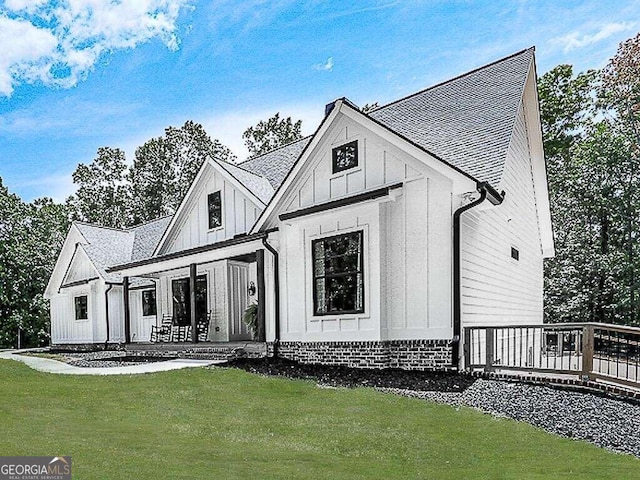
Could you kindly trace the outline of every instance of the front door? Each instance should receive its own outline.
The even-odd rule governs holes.
[[[191,324],[190,284],[190,278],[181,278],[172,281],[173,312],[174,324],[182,326],[187,326]],[[201,275],[196,277],[196,322],[206,321],[207,315],[207,280],[206,275]]]
[[[249,267],[247,263],[231,261],[228,263],[229,287],[229,306],[230,314],[229,323],[230,327],[229,334],[230,341],[247,340],[251,340],[252,336],[250,331],[243,318],[245,311],[249,304],[248,286],[249,276]]]

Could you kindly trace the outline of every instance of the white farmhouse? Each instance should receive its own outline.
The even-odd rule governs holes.
[[[199,343],[249,341],[253,337],[242,318],[249,304],[257,304],[256,340],[266,343],[269,353],[298,361],[373,367],[444,368],[458,365],[462,326],[543,323],[543,259],[554,254],[536,85],[534,49],[528,49],[366,113],[342,97],[326,106],[324,119],[311,136],[236,165],[207,159],[175,215],[122,231],[74,222],[45,293],[51,301],[52,344],[69,347],[148,342],[187,342],[192,349]]]

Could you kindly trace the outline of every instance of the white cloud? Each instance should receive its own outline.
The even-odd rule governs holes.
[[[585,34],[575,31],[561,37],[557,37],[550,40],[550,43],[560,46],[565,53],[577,49],[598,43],[618,33],[631,30],[636,26],[636,22],[613,22],[601,26],[594,32],[589,34]]]
[[[117,49],[133,48],[153,38],[158,38],[171,50],[179,48],[176,27],[180,10],[188,4],[190,0],[144,0],[128,1],[90,0],[31,1],[23,0],[6,0],[0,10],[0,94],[9,96],[17,84],[24,82],[30,83],[40,81],[47,85],[71,87],[88,74],[102,55]]]
[[[316,70],[323,71],[332,71],[334,66],[333,57],[329,57],[325,63],[322,63],[316,64],[312,67]]]
[[[64,202],[66,198],[75,193],[77,187],[73,182],[71,173],[55,173],[50,175],[36,178],[16,183],[14,188],[29,192],[34,191],[45,191],[47,196],[52,198],[55,202],[60,203]],[[24,199],[28,201],[35,197],[30,195],[29,198]]]
[[[313,133],[323,118],[324,112],[324,104],[320,103],[306,104],[282,105],[263,108],[251,111],[247,110],[228,112],[208,118],[201,122],[208,134],[230,148],[240,162],[248,157],[249,153],[242,138],[242,134],[247,128],[273,116],[276,112],[280,112],[281,117],[291,117],[293,121],[302,120],[302,134],[307,135]]]

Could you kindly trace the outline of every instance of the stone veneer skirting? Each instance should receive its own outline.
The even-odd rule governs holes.
[[[398,368],[410,370],[446,370],[453,369],[452,362],[452,340],[390,340],[386,341],[318,342],[279,342],[278,347],[278,357],[309,364],[341,365],[350,367],[365,368]],[[273,355],[273,345],[269,344],[268,355]]]

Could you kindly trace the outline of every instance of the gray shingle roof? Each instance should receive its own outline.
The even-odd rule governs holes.
[[[151,257],[162,236],[170,223],[172,216],[167,216],[162,218],[133,227],[129,230],[134,234],[134,242],[131,257],[131,261],[136,261]]]
[[[278,148],[267,153],[247,160],[239,164],[241,168],[248,170],[267,179],[275,191],[280,186],[302,152],[312,138],[312,135]]]
[[[136,226],[126,230],[115,229],[78,222],[74,223],[88,243],[83,248],[102,277],[108,282],[122,282],[121,274],[107,273],[106,269],[113,266],[143,259],[152,256],[154,250],[160,240],[172,217],[164,217],[159,219]],[[131,285],[135,286],[150,283],[147,279],[132,279]]]
[[[513,127],[534,52],[533,47],[458,77],[389,104],[371,112],[370,116],[451,164],[481,181],[487,181],[497,188],[499,184]]]
[[[217,163],[245,186],[265,204],[268,204],[272,197],[275,191],[274,188],[269,181],[265,177],[229,163],[217,161]]]

